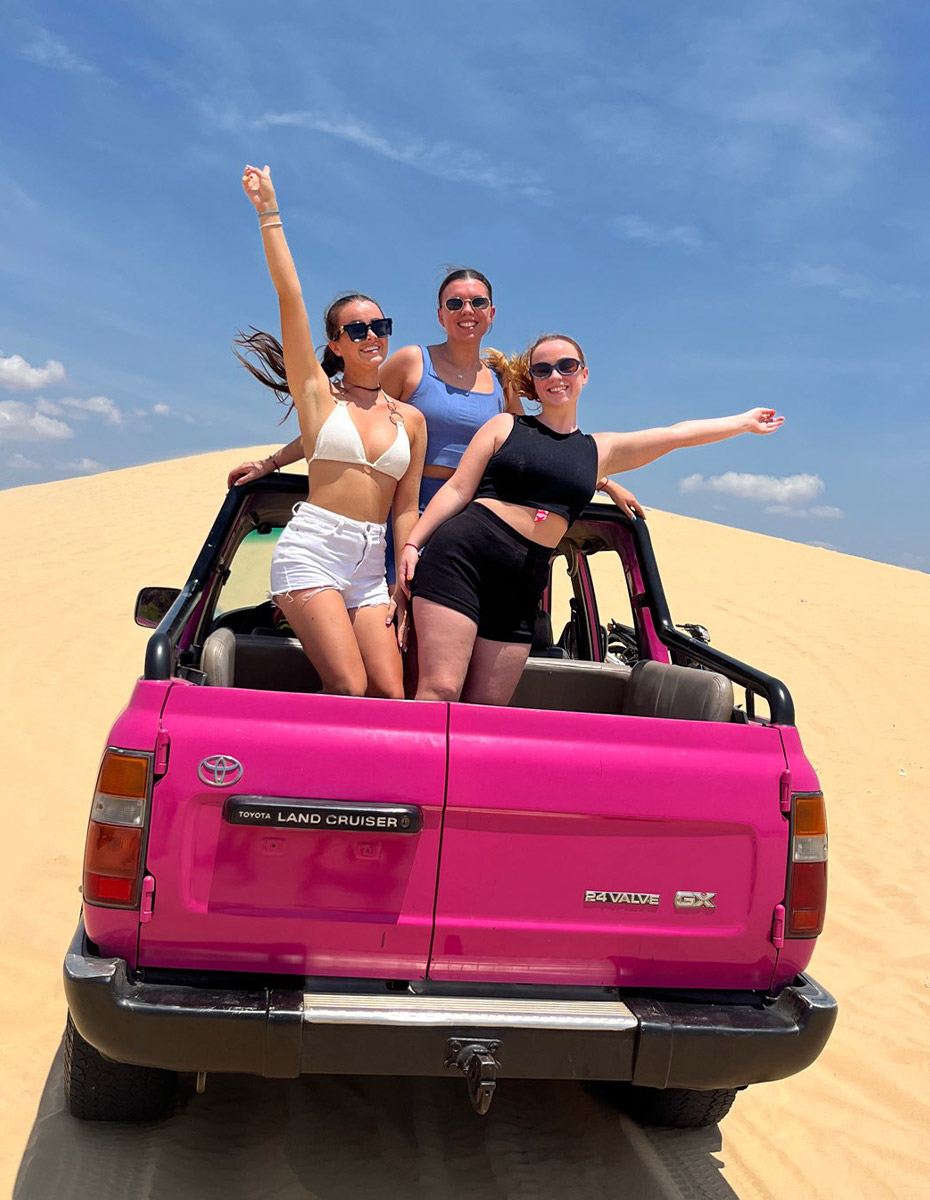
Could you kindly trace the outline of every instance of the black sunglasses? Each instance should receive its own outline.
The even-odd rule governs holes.
[[[444,305],[447,310],[451,312],[457,312],[463,309],[465,304],[469,303],[474,311],[481,311],[490,307],[491,302],[489,297],[481,295],[476,296],[464,298],[460,297],[450,297],[444,301]]]
[[[533,378],[542,380],[550,377],[554,370],[562,376],[571,376],[578,372],[584,365],[580,360],[574,357],[563,357],[553,363],[543,361],[532,364],[529,369],[530,374]]]
[[[360,342],[366,339],[369,328],[377,338],[389,337],[392,333],[392,318],[375,318],[369,322],[358,320],[349,322],[341,326],[336,332],[336,338],[344,331],[352,342]]]

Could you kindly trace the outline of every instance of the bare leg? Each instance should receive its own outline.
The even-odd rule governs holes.
[[[407,645],[403,656],[404,664],[403,672],[404,676],[404,690],[407,698],[415,698],[418,684],[418,645],[415,625],[412,619],[412,607],[408,620]]]
[[[455,701],[459,699],[466,676],[477,634],[477,624],[465,615],[424,598],[414,597],[413,604],[417,634],[417,656],[419,675],[416,699]]]
[[[305,652],[321,678],[324,691],[331,694],[365,696],[368,680],[358,642],[341,594],[332,588],[313,593],[305,589],[277,595],[274,599],[297,635]]]
[[[396,631],[393,625],[385,626],[387,605],[371,605],[349,609],[349,615],[367,675],[368,683],[366,692],[368,696],[398,699],[404,698],[402,657],[396,639]]]
[[[463,702],[505,706],[509,704],[525,665],[530,649],[530,645],[499,642],[477,637],[461,696]]]

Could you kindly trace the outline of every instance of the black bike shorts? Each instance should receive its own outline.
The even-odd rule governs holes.
[[[480,637],[493,641],[520,644],[532,643],[537,609],[548,579],[552,549],[532,542],[483,505],[472,502],[464,511],[442,524],[423,549],[412,583],[413,595],[461,613],[476,623]]]

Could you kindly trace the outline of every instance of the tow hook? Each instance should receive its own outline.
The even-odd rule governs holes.
[[[444,1066],[449,1069],[461,1070],[465,1076],[470,1103],[477,1114],[484,1115],[489,1111],[496,1087],[497,1073],[502,1067],[497,1058],[501,1045],[499,1041],[480,1042],[454,1038],[447,1041]]]

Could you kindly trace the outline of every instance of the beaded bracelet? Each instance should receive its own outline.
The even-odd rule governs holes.
[[[272,215],[280,215],[280,210],[275,209],[273,210],[269,210],[259,211],[259,216]]]

